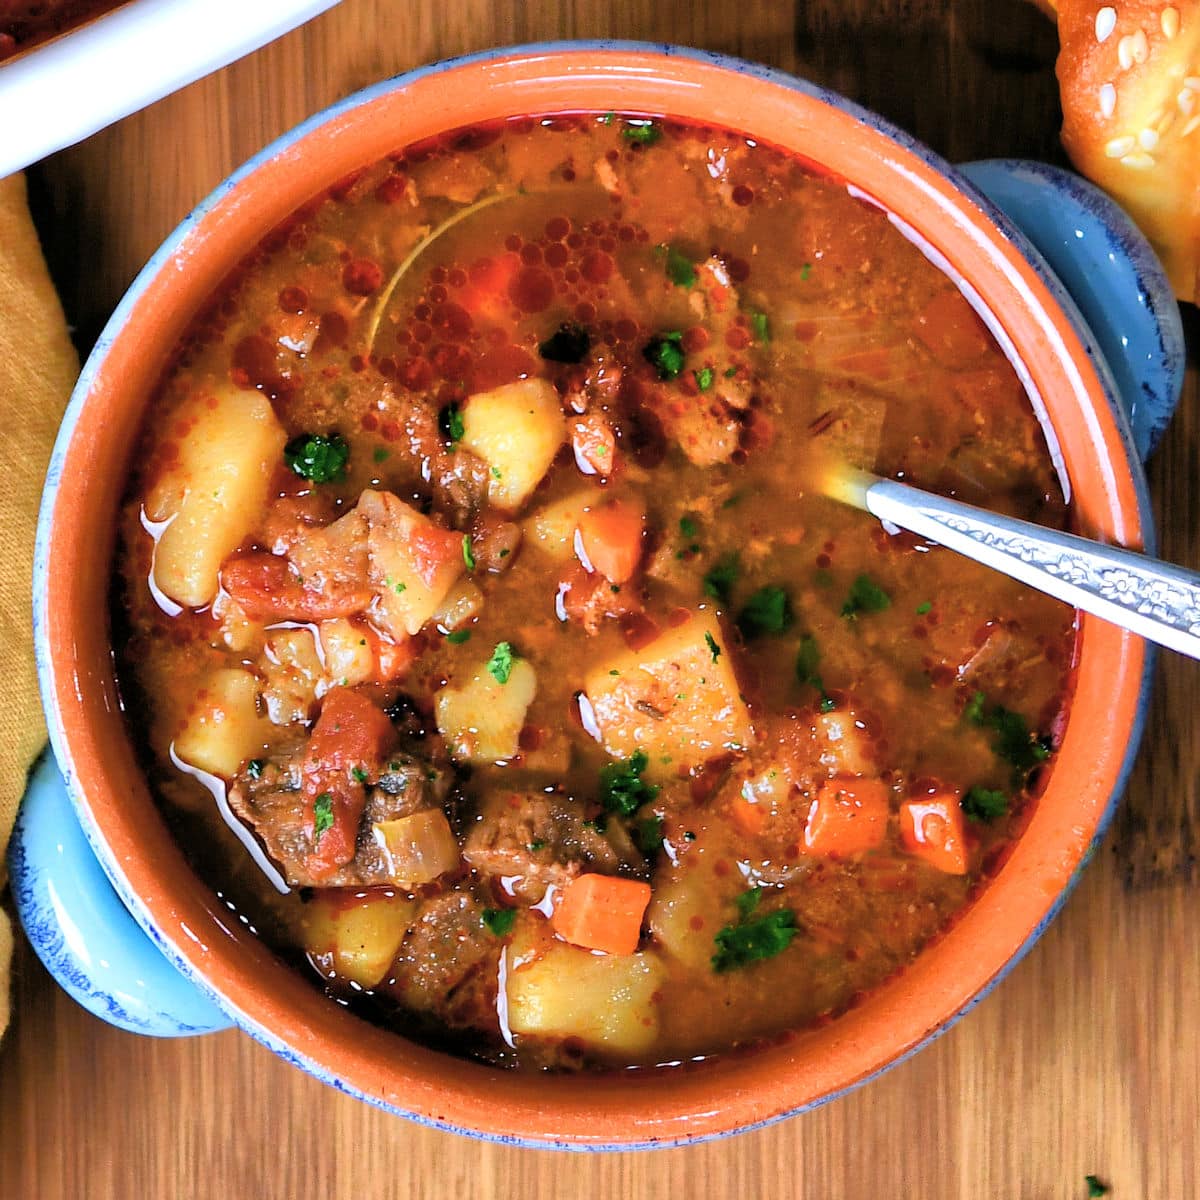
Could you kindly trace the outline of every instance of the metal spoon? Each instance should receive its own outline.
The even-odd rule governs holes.
[[[1193,658],[1200,658],[1200,573],[1135,552],[998,514],[845,466],[829,472],[822,489],[826,495],[869,513],[884,521],[922,536],[1080,609]]]

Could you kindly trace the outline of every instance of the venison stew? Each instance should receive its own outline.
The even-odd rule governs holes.
[[[811,483],[827,464],[845,462],[1056,527],[1070,521],[1062,483],[1017,373],[959,290],[868,196],[808,161],[723,129],[606,112],[495,122],[410,147],[339,182],[266,238],[197,317],[149,404],[122,514],[113,596],[114,641],[124,701],[154,795],[197,871],[239,919],[340,1003],[406,1036],[502,1067],[566,1070],[695,1062],[832,1019],[915,958],[1000,868],[1050,772],[1070,700],[1077,623],[1072,609],[824,497]]]

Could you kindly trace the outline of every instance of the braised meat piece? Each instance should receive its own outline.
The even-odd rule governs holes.
[[[534,792],[504,792],[491,798],[468,833],[462,856],[479,874],[501,879],[509,892],[533,903],[540,902],[550,884],[560,887],[584,870],[608,874],[644,874],[647,866],[620,823],[614,820],[601,832],[596,824],[585,821],[581,805],[568,799]]]

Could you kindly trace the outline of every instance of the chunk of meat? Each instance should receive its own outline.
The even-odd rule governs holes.
[[[595,824],[585,823],[582,807],[574,801],[534,792],[505,792],[491,798],[468,833],[463,856],[478,873],[502,880],[510,892],[534,904],[541,900],[550,885],[561,887],[584,869],[605,874],[645,872],[645,863],[618,822],[612,821],[602,834]]]
[[[353,615],[363,610],[373,598],[372,590],[331,582],[325,584],[301,576],[285,557],[254,551],[229,558],[221,568],[220,579],[222,588],[238,604],[245,618],[258,621],[320,621]]]
[[[559,584],[557,603],[561,618],[578,621],[589,635],[596,635],[604,620],[631,616],[642,612],[643,604],[636,588],[613,584],[601,575],[589,573],[577,562],[567,572]]]
[[[742,434],[742,424],[735,412],[725,401],[711,394],[689,395],[679,388],[662,385],[647,389],[646,406],[655,416],[669,440],[674,441],[692,463],[702,468],[728,462],[739,447]]]

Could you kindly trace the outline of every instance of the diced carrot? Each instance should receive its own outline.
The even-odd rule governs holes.
[[[874,848],[885,838],[889,813],[889,788],[879,779],[835,778],[822,782],[809,811],[804,836],[805,847],[811,852],[820,855],[848,855]]]
[[[618,500],[586,511],[581,516],[578,529],[577,551],[582,561],[614,584],[621,584],[629,580],[636,570],[643,551],[645,520],[645,508],[638,502]]]
[[[568,882],[552,919],[554,931],[565,940],[575,945],[612,954],[633,954],[638,946],[643,917],[651,897],[651,887],[643,882],[596,874],[583,874]]]
[[[372,591],[347,587],[309,588],[292,569],[285,557],[261,552],[252,552],[231,558],[222,566],[220,583],[251,620],[287,620],[318,621],[353,615],[365,609],[372,599]]]
[[[589,413],[568,422],[569,435],[576,462],[581,472],[588,475],[611,476],[614,470],[615,452],[615,435],[606,417],[600,413]]]
[[[904,849],[946,873],[959,875],[967,873],[967,853],[961,804],[958,796],[952,793],[944,793],[904,801],[899,809],[900,841]]]

